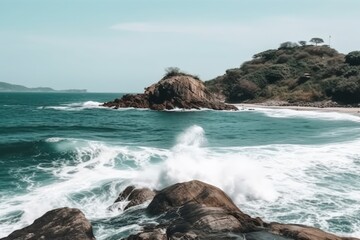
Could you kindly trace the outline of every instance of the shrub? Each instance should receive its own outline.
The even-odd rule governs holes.
[[[281,43],[279,47],[279,49],[289,49],[294,48],[299,46],[297,43],[288,41],[287,42]]]
[[[350,77],[359,75],[359,69],[355,68],[351,68],[343,75],[347,78],[348,78]]]
[[[256,84],[251,81],[247,80],[240,80],[238,84],[232,90],[230,94],[230,100],[233,102],[238,101],[242,102],[240,101],[250,100],[255,98],[257,94],[260,89],[259,88]]]
[[[299,41],[298,43],[302,46],[306,46],[306,43],[308,42],[304,41]]]
[[[306,52],[307,52],[312,55],[323,57],[323,56],[327,56],[332,57],[339,53],[335,50],[331,48],[322,46],[317,47],[311,46],[307,46],[309,47],[304,48]]]
[[[266,60],[271,60],[275,58],[276,56],[277,50],[272,49],[258,53],[253,56],[254,59],[262,58]]]
[[[301,52],[301,53],[295,55],[295,59],[297,60],[306,59],[310,57],[310,55],[309,54],[305,52]]]
[[[341,103],[351,104],[356,103],[360,103],[360,79],[353,78],[351,79],[341,78],[337,77],[339,78],[332,78],[325,81],[323,85],[324,85],[326,93],[328,96],[332,97],[332,99]]]
[[[276,63],[283,64],[281,63],[286,63],[292,58],[288,55],[284,54],[285,55],[281,55],[277,60]]]
[[[161,79],[165,79],[175,76],[188,76],[198,80],[200,80],[199,76],[195,75],[192,75],[181,71],[180,68],[176,67],[168,67],[165,69],[165,73],[163,78]]]
[[[345,62],[349,64],[349,65],[356,66],[360,65],[360,51],[353,51],[349,53],[345,56]]]

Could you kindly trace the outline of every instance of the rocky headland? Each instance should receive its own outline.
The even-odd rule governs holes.
[[[360,101],[360,51],[354,51],[345,55],[328,46],[300,45],[289,42],[285,42],[277,49],[272,49],[261,52],[254,55],[252,60],[244,62],[240,67],[226,70],[225,74],[205,82],[209,90],[221,97],[227,102],[234,103],[260,103],[271,102],[275,105],[290,106],[318,107],[322,108],[327,107],[359,107]]]
[[[154,240],[179,239],[215,239],[283,240],[360,240],[355,238],[342,237],[327,233],[319,229],[302,225],[274,223],[268,223],[259,218],[254,218],[242,212],[224,192],[218,188],[200,181],[195,180],[170,186],[160,191],[154,191],[147,188],[137,188],[130,186],[120,193],[115,202],[122,201],[128,201],[127,210],[141,204],[151,201],[147,207],[138,210],[154,218],[157,224],[140,223],[142,230],[125,238],[125,240],[141,240],[150,239]],[[80,210],[67,208],[61,208],[50,211],[35,221],[32,225],[16,231],[1,240],[5,240],[66,239],[72,239],[91,240],[95,239],[93,234],[91,225]],[[114,225],[114,229],[122,227]]]
[[[205,108],[217,110],[237,110],[236,106],[229,105],[218,100],[206,87],[202,81],[192,75],[180,73],[176,73],[164,77],[162,80],[146,88],[144,94],[128,94],[119,99],[104,103],[103,106],[117,109],[118,108],[126,108],[130,107],[137,108],[148,108],[154,110],[168,110],[177,108],[184,109],[196,109]]]

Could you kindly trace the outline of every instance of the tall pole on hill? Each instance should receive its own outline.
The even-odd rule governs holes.
[[[329,47],[331,47],[331,35],[329,35]]]

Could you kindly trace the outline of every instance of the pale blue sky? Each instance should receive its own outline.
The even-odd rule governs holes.
[[[308,40],[313,37],[321,37],[327,42],[331,34],[331,45],[342,53],[360,49],[360,33],[358,25],[360,21],[360,0],[304,0],[300,1],[288,0],[116,0],[0,0],[0,81],[25,85],[30,87],[47,86],[57,89],[85,88],[93,92],[142,92],[145,87],[159,80],[168,66],[176,66],[190,73],[199,75],[203,80],[208,80],[224,73],[226,69],[237,67],[257,52],[278,47],[281,42],[290,41]]]

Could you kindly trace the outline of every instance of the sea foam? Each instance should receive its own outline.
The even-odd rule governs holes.
[[[205,130],[201,126],[193,125],[179,134],[175,145],[169,149],[128,145],[116,145],[108,143],[81,139],[51,138],[44,141],[59,151],[73,152],[71,159],[55,159],[52,165],[38,165],[37,169],[52,176],[51,181],[38,185],[33,184],[30,177],[24,176],[24,181],[28,181],[30,186],[27,192],[9,196],[0,196],[2,203],[0,207],[0,237],[3,237],[15,230],[30,224],[47,211],[64,206],[80,208],[90,220],[94,222],[123,215],[123,207],[114,207],[113,203],[120,191],[130,184],[160,189],[174,183],[197,179],[214,185],[224,190],[243,211],[254,216],[259,216],[268,221],[276,221],[306,224],[323,228],[325,230],[334,229],[330,223],[344,218],[350,221],[348,228],[352,236],[358,236],[360,223],[356,206],[360,206],[360,179],[358,175],[360,171],[360,140],[335,144],[303,145],[277,144],[249,147],[208,147]],[[102,227],[95,228],[98,239],[105,239],[122,230]],[[139,228],[137,224],[132,223],[128,226],[124,226],[123,232]],[[339,234],[346,234],[340,228],[332,231]],[[145,218],[141,221],[153,221]]]

